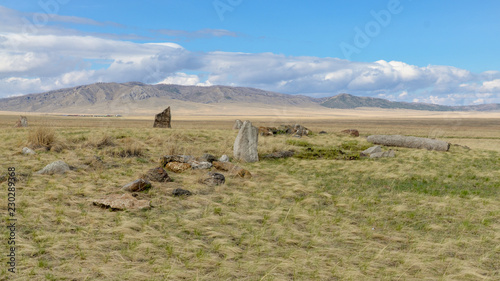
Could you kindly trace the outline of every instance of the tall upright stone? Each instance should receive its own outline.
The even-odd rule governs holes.
[[[234,124],[233,126],[233,130],[239,130],[241,128],[242,124],[243,124],[241,120],[237,119],[236,119]]]
[[[251,121],[244,121],[235,140],[234,145],[234,150],[233,154],[235,159],[247,162],[258,162],[258,153],[257,149],[258,143],[258,128],[252,126]]]
[[[155,119],[153,127],[164,128],[171,128],[171,114],[170,107],[168,107],[162,112],[156,115],[155,114]]]

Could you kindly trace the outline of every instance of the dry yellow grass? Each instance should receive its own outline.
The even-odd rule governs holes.
[[[397,148],[397,158],[375,160],[365,159],[353,161],[318,159],[263,160],[252,164],[239,163],[253,174],[253,179],[233,178],[226,174],[226,184],[212,188],[197,182],[207,171],[189,171],[179,174],[169,173],[174,183],[154,183],[151,190],[139,194],[137,198],[152,200],[153,209],[145,211],[109,211],[92,205],[90,199],[121,192],[119,188],[157,165],[158,156],[169,154],[184,154],[200,156],[204,153],[231,155],[236,131],[231,130],[233,118],[210,120],[178,120],[172,129],[153,129],[151,119],[85,119],[38,116],[29,118],[32,128],[12,128],[8,120],[0,120],[3,125],[0,152],[4,160],[4,175],[8,166],[15,166],[20,179],[17,185],[17,274],[10,274],[3,262],[0,278],[12,280],[498,280],[500,276],[500,179],[498,143],[500,138],[499,119],[462,119],[457,127],[443,119],[419,118],[369,120],[360,118],[333,120],[290,118],[289,123],[300,123],[316,131],[325,130],[330,134],[305,137],[300,140],[319,147],[335,147],[355,141],[360,145],[367,145],[365,140],[336,135],[342,129],[357,128],[363,136],[374,133],[394,133],[423,136],[436,132],[449,141],[469,145],[473,150],[455,146],[447,153]],[[50,126],[59,142],[66,146],[60,151],[39,151],[34,157],[19,154],[30,131],[40,125]],[[287,136],[259,137],[259,154],[287,149],[299,151],[305,148],[291,144]],[[62,160],[77,168],[64,175],[42,176],[33,173],[56,160]],[[195,194],[186,198],[174,198],[169,193],[178,186],[190,190]],[[274,125],[276,121],[254,118],[255,125]],[[95,155],[104,160],[101,166],[87,166]],[[0,211],[7,213],[7,194],[3,195]],[[2,240],[3,250],[7,252],[6,240]],[[8,236],[3,226],[2,237]],[[2,190],[6,190],[6,182],[2,182]]]

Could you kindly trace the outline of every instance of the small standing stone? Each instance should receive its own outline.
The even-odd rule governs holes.
[[[28,127],[28,123],[27,118],[26,116],[20,116],[20,119],[16,122],[16,126],[14,127]]]
[[[252,125],[250,121],[245,121],[239,131],[234,143],[234,159],[241,160],[247,162],[255,162],[259,161],[257,148],[258,144],[258,129]]]
[[[153,127],[164,128],[171,128],[171,114],[170,107],[168,107],[162,112],[156,115]]]

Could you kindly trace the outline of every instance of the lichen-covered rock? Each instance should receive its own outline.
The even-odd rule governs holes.
[[[70,170],[70,166],[63,161],[59,160],[49,164],[42,169],[35,173],[38,174],[45,174],[49,175],[58,174],[63,174]]]
[[[176,173],[180,173],[189,169],[191,169],[191,165],[187,163],[175,162],[169,162],[165,167],[169,170]]]
[[[160,165],[163,167],[165,167],[165,165],[171,162],[190,163],[188,162],[192,161],[196,159],[192,156],[186,155],[167,155],[160,158]]]
[[[148,189],[152,186],[150,182],[146,180],[142,179],[139,179],[129,183],[122,187],[123,192],[124,191],[131,192],[140,192]]]
[[[255,127],[253,127],[250,121],[245,121],[239,131],[234,143],[234,157],[235,159],[247,162],[258,162],[258,153],[257,149],[258,143],[258,129]]]
[[[137,209],[150,209],[150,201],[144,200],[139,200],[135,198],[130,194],[118,194],[108,195],[107,197],[100,199],[96,199],[92,200],[93,204],[102,207],[106,208],[110,208],[114,210]]]
[[[212,167],[212,163],[208,162],[207,162],[192,161],[188,163],[190,164],[192,169],[210,169]]]

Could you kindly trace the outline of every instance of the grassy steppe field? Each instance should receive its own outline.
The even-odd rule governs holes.
[[[17,226],[16,235],[17,274],[7,273],[6,256],[9,246],[4,238],[2,242],[2,263],[0,274],[1,280],[500,280],[500,118],[426,118],[406,116],[399,118],[346,118],[330,119],[292,118],[270,121],[262,117],[250,117],[255,126],[299,123],[311,129],[315,134],[298,139],[287,136],[259,137],[259,152],[261,156],[275,151],[293,149],[299,154],[308,148],[321,149],[340,149],[346,152],[356,153],[370,146],[364,138],[371,134],[401,134],[436,138],[471,147],[452,146],[448,153],[395,147],[396,158],[348,160],[308,157],[273,160],[262,159],[256,163],[237,163],[252,173],[252,179],[235,178],[226,173],[226,184],[212,188],[197,182],[208,171],[190,170],[179,174],[168,172],[174,182],[153,184],[153,189],[139,193],[138,198],[151,200],[152,209],[139,211],[113,211],[93,206],[90,200],[110,194],[121,194],[120,188],[150,169],[158,166],[158,157],[170,154],[232,156],[232,147],[237,131],[231,129],[235,117],[177,119],[173,121],[173,129],[152,129],[152,118],[77,118],[50,116],[29,116],[30,128],[12,128],[19,115],[1,115],[0,119],[1,137],[2,175],[7,174],[7,167],[14,166],[18,177],[16,197]],[[38,148],[35,156],[22,155],[21,150],[38,134],[48,134],[51,150]],[[39,175],[33,174],[55,160],[62,160],[76,168],[63,175]],[[7,183],[4,177],[0,208],[7,220]],[[171,191],[179,186],[195,193],[189,197],[171,197]],[[354,138],[337,134],[340,130],[358,128],[362,137]],[[94,156],[102,157],[103,164],[87,165]],[[8,237],[8,230],[2,226],[2,237]],[[316,134],[321,130],[328,131],[326,135]]]

